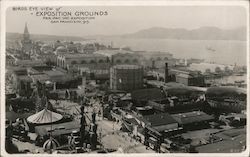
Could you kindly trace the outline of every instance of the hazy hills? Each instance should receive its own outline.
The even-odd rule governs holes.
[[[170,28],[156,27],[152,27],[152,28],[141,30],[137,32],[134,33],[121,35],[120,37],[125,38],[147,38],[168,39],[175,39],[196,40],[246,40],[246,27],[241,27],[236,29],[226,30],[221,29],[216,27],[201,27],[197,29],[189,30],[181,28]]]
[[[110,38],[114,37],[123,38],[130,38],[137,39],[135,38],[157,39],[167,39],[200,40],[234,40],[245,41],[247,33],[246,32],[246,27],[241,27],[234,29],[226,30],[215,27],[201,27],[197,29],[187,30],[189,29],[179,28],[169,28],[157,27],[154,27],[142,30],[133,33],[117,35],[96,35],[83,37],[75,36],[67,36],[51,35],[31,34],[31,40],[50,41],[62,40],[73,41],[81,41],[89,39],[102,38]],[[7,40],[19,40],[22,38],[22,34],[18,33],[6,33]]]

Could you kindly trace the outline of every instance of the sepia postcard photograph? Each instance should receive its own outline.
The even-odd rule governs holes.
[[[81,155],[94,154],[95,156],[107,154],[151,155],[190,156],[249,156],[249,125],[248,121],[249,107],[248,87],[249,75],[249,2],[245,1],[177,1],[84,1],[2,1],[1,6],[1,138],[1,156],[46,156],[63,154],[72,155]]]

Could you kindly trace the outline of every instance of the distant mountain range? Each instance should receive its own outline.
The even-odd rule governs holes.
[[[134,33],[125,34],[117,35],[97,35],[81,37],[77,36],[67,36],[51,35],[35,34],[31,34],[31,40],[50,41],[62,40],[73,41],[81,41],[90,39],[101,38],[111,38],[115,37],[122,38],[136,38],[157,39],[167,39],[200,40],[234,40],[245,41],[247,33],[246,32],[246,27],[241,27],[234,29],[226,30],[215,27],[201,27],[197,29],[187,30],[189,29],[179,28],[170,28],[156,27],[152,27],[152,28],[141,30]],[[7,40],[19,40],[23,37],[21,33],[6,33]]]
[[[69,41],[81,41],[85,40],[84,38],[75,36],[64,36],[52,35],[36,34],[31,34],[30,36],[32,40],[41,41],[54,41],[59,40],[64,41],[62,40]],[[6,39],[9,40],[18,40],[22,39],[22,34],[20,33],[11,33],[7,32],[6,35]]]
[[[120,37],[125,38],[148,38],[169,39],[176,39],[197,40],[246,40],[246,35],[247,35],[246,31],[246,27],[241,27],[234,29],[226,30],[215,27],[201,27],[197,29],[187,30],[188,29],[178,28],[170,28],[156,27],[152,27],[152,28],[141,30],[137,32],[134,33],[121,35]]]

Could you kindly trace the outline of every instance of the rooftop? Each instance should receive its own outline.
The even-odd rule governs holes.
[[[161,90],[157,88],[149,88],[147,89],[142,89],[136,90],[132,92],[131,93],[132,99],[137,100],[157,100],[165,98],[165,94],[161,92]]]
[[[15,58],[11,55],[6,55],[6,59],[11,59],[15,60]]]
[[[134,125],[139,125],[139,124],[136,120],[135,118],[127,118],[126,121]]]
[[[247,94],[246,90],[242,88],[232,87],[211,87],[207,89],[207,91],[206,95],[209,96],[230,96],[245,95]]]
[[[119,53],[126,54],[127,53],[134,54],[134,52],[125,50],[119,50],[121,49],[117,50],[100,50],[93,53],[95,54],[99,54],[104,55],[108,57],[112,57],[111,56]]]
[[[100,64],[90,64],[78,65],[78,66],[80,69],[88,71],[89,70],[109,70],[110,66],[110,64],[108,63],[102,63]]]
[[[170,124],[177,123],[177,121],[167,113],[160,113],[162,114],[157,114],[145,116],[143,118],[151,124],[151,126],[154,126],[152,127],[157,126],[166,125]]]
[[[72,54],[64,54],[65,58],[72,58],[87,57],[105,57],[105,55],[99,54],[87,54],[79,53],[76,53]]]
[[[44,72],[49,76],[53,76],[51,77],[56,76],[63,76],[66,74],[62,72],[57,70],[52,70]]]
[[[67,50],[65,46],[60,46],[55,49],[60,51],[61,50]]]
[[[44,71],[48,71],[52,69],[52,67],[48,66],[33,66],[32,69],[34,69],[40,72]]]
[[[139,69],[143,67],[136,65],[116,65],[114,66],[113,67],[113,68],[118,69]]]
[[[192,111],[194,112],[190,112],[175,114],[170,115],[180,124],[188,124],[198,122],[206,121],[214,119],[214,117],[205,113],[201,111]]]
[[[75,130],[79,130],[80,127],[79,122],[75,121],[70,121],[72,122],[58,123],[60,124],[46,125],[36,126],[35,128],[35,132],[41,136],[48,135],[50,134],[48,130],[51,130],[51,126],[52,128],[52,135],[55,136],[61,135],[64,134],[69,134],[73,131]]]
[[[40,74],[36,75],[31,75],[31,78],[38,81],[43,81],[41,82],[45,81],[50,80],[49,76],[45,74]]]
[[[15,69],[13,70],[15,75],[27,75],[28,73],[27,74],[27,69],[23,68],[17,68],[19,69]]]
[[[17,60],[17,64],[20,65],[43,65],[43,62],[40,60]]]
[[[202,90],[187,86],[183,86],[185,87],[173,87],[166,89],[167,93],[170,95],[178,96],[181,95],[189,96],[193,94],[197,94],[205,92],[203,91]]]
[[[178,74],[177,73],[177,77],[188,78],[192,78],[192,76],[188,74],[182,73]]]
[[[21,75],[17,77],[19,78],[19,79],[23,81],[30,82],[32,82],[31,76],[30,78],[28,75]]]
[[[168,52],[158,51],[133,51],[135,52],[143,54],[141,55],[149,56],[153,56],[158,55],[156,56],[165,55],[169,55],[173,56],[174,55]]]

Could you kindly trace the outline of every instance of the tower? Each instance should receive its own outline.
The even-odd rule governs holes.
[[[30,58],[31,52],[32,54],[32,49],[33,47],[32,42],[30,38],[30,35],[28,29],[27,23],[25,23],[25,25],[22,41],[21,40],[22,47],[22,51],[23,53],[28,55]]]
[[[165,66],[165,83],[169,82],[168,78],[169,74],[167,73],[169,73],[168,68],[168,63],[166,61]]]
[[[27,23],[25,23],[25,26],[23,36],[23,40],[28,41],[30,40],[30,35],[28,30]]]

